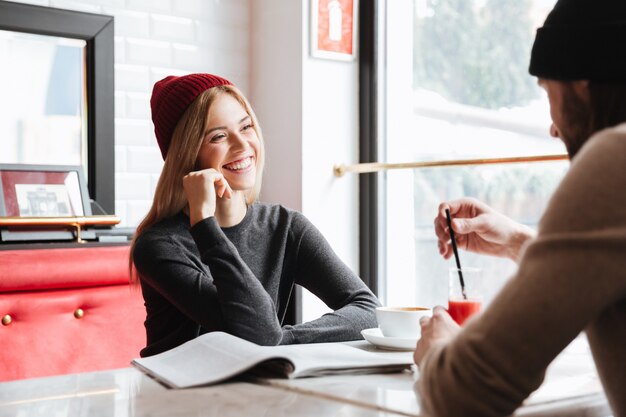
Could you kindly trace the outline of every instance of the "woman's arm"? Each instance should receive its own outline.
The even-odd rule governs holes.
[[[297,264],[295,282],[313,293],[334,311],[326,314],[315,320],[293,326],[284,326],[285,337],[283,343],[305,343],[338,341],[362,339],[360,332],[363,329],[376,327],[375,308],[380,305],[379,301],[358,276],[340,260],[322,234],[300,213],[295,216],[293,228],[297,245]]]
[[[202,261],[209,266],[218,295],[218,299],[227,332],[234,335],[261,345],[276,345],[280,343],[283,337],[281,328],[273,301],[261,283],[241,257],[236,248],[221,230],[215,218],[211,217],[200,222],[191,228],[191,233],[200,251]]]
[[[186,248],[174,238],[166,235],[139,241],[136,251],[135,262],[143,280],[155,289],[181,312],[208,330],[220,330],[262,345],[278,345],[282,339],[282,333],[273,302],[259,281],[241,258],[237,250],[222,232],[214,217],[199,222],[190,229],[191,234],[200,253],[200,260],[191,248]],[[190,240],[189,245],[195,244]]]

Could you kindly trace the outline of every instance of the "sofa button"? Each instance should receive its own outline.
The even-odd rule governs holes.
[[[1,321],[2,323],[2,325],[7,326],[12,323],[12,317],[8,314],[7,314],[3,316]]]
[[[74,312],[73,314],[76,319],[80,319],[83,318],[84,314],[84,312],[81,308],[77,308]]]

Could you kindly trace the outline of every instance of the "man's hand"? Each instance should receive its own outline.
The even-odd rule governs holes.
[[[438,246],[440,254],[446,259],[450,258],[453,254],[446,216],[445,209],[449,207],[452,220],[452,229],[454,230],[458,247],[471,252],[509,258],[517,262],[523,246],[527,241],[535,236],[535,231],[524,225],[518,223],[494,210],[490,207],[472,198],[464,198],[448,202],[440,203],[438,213],[434,221],[435,231],[438,238]]]
[[[434,346],[447,343],[454,338],[461,328],[450,316],[444,307],[440,306],[434,306],[432,317],[423,317],[420,319],[421,333],[421,338],[418,340],[414,354],[414,361],[419,367],[421,362],[427,354]]]

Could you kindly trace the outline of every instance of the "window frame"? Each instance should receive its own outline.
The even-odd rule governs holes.
[[[0,1],[0,29],[3,30],[79,39],[86,41],[88,118],[87,131],[87,162],[88,191],[96,212],[100,214],[111,214],[115,212],[114,155],[114,18],[110,16],[65,10],[61,9]]]
[[[444,167],[458,165],[464,166],[498,164],[514,164],[520,162],[544,162],[569,160],[568,154],[529,155],[508,157],[503,155],[491,158],[467,159],[456,160],[451,158],[446,160],[394,163],[380,163],[384,158],[384,147],[381,142],[385,135],[381,129],[385,124],[384,92],[385,84],[383,70],[386,64],[382,61],[386,52],[382,43],[385,33],[385,12],[387,5],[386,0],[378,0],[371,2],[361,2],[359,12],[359,159],[357,166],[343,166],[337,175],[341,176],[347,172],[355,172],[359,177],[359,272],[362,279],[377,296],[386,298],[386,283],[381,279],[385,276],[386,260],[380,256],[386,249],[386,232],[381,229],[384,225],[383,217],[387,215],[385,205],[385,197],[386,189],[378,174],[385,175],[385,171],[391,169],[411,169],[429,167]],[[358,164],[375,162],[376,167],[359,167]]]
[[[359,53],[358,72],[359,94],[359,163],[377,162],[379,158],[378,153],[378,102],[379,50],[378,46],[380,29],[378,24],[381,6],[378,1],[360,1],[359,6]],[[359,175],[359,275],[364,282],[376,296],[379,292],[379,232],[379,175],[375,172]]]

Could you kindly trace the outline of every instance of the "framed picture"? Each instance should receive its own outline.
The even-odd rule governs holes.
[[[349,61],[356,59],[357,39],[358,5],[358,0],[311,0],[311,54],[313,57]]]
[[[0,216],[5,217],[67,217],[88,216],[92,215],[88,193],[81,166],[48,166],[19,164],[19,165],[0,164]]]

